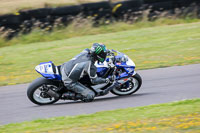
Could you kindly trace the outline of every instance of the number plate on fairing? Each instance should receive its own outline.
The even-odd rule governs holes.
[[[49,62],[45,62],[41,63],[37,66],[36,65],[35,70],[39,73],[44,77],[48,79],[52,79],[61,80],[62,79],[58,72],[58,68],[54,66],[52,62],[50,60]],[[55,74],[53,70],[54,68],[52,67],[55,67]]]
[[[35,68],[36,71],[40,73],[49,74],[54,74],[52,66],[52,63],[51,62],[47,62],[45,63],[41,63],[37,66]]]

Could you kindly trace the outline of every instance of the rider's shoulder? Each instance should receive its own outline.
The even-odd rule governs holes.
[[[86,53],[91,53],[91,50],[88,48],[85,49],[81,52]]]

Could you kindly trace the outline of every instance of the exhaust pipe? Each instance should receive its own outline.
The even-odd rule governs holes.
[[[58,99],[60,96],[60,94],[59,94],[54,91],[50,89],[46,92],[49,96],[56,98],[54,99]]]

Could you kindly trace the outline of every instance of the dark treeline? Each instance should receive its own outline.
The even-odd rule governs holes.
[[[54,8],[44,8],[36,9],[32,10],[20,11],[14,14],[8,14],[0,16],[0,31],[6,31],[10,30],[11,31],[7,38],[10,38],[17,34],[18,32],[23,31],[22,33],[29,33],[36,25],[42,28],[46,28],[50,31],[55,23],[61,23],[67,26],[75,17],[80,16],[84,18],[92,18],[96,25],[100,24],[100,20],[105,20],[102,22],[112,21],[125,20],[123,21],[131,20],[133,21],[144,13],[147,9],[149,12],[147,17],[150,19],[155,19],[156,14],[162,12],[167,11],[172,14],[176,13],[176,9],[183,9],[189,7],[193,4],[193,6],[200,7],[200,0],[127,0],[129,1],[124,1],[113,3],[106,1],[94,3],[87,3],[79,5],[70,6],[66,6]],[[191,12],[189,11],[194,9],[187,9],[187,12]],[[199,16],[200,15],[200,11],[197,11]],[[186,13],[185,11],[181,13]]]

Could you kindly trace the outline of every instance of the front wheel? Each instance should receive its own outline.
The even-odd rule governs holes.
[[[30,101],[31,101],[36,104],[41,105],[45,105],[54,103],[60,99],[58,97],[54,97],[50,96],[47,92],[50,88],[52,91],[57,89],[58,84],[57,83],[42,77],[41,77],[37,79],[32,82],[29,86],[27,90],[27,95]]]
[[[132,77],[132,81],[130,81],[126,83],[123,85],[121,86],[123,87],[113,89],[111,92],[112,93],[116,95],[122,96],[126,95],[130,95],[136,92],[137,91],[138,91],[142,84],[142,79],[138,73],[137,73]]]

